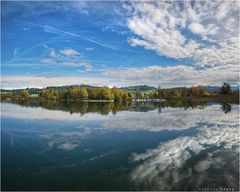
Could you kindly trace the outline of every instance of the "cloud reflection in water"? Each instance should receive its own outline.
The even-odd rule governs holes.
[[[182,184],[185,190],[198,190],[198,187],[205,187],[209,186],[214,187],[225,187],[229,186],[238,188],[238,181],[234,174],[238,174],[239,158],[239,131],[238,126],[232,127],[221,127],[216,125],[214,126],[199,128],[198,133],[194,136],[178,137],[180,138],[175,139],[159,145],[156,149],[147,149],[146,152],[132,155],[132,161],[141,163],[133,170],[130,177],[132,181],[143,188],[155,190],[174,190],[178,189]],[[217,177],[212,176],[214,175],[213,170],[218,171],[225,166],[224,172],[219,172]],[[222,177],[224,186],[216,186],[216,179],[221,180]]]

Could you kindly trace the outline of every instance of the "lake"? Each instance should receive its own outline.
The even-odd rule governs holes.
[[[144,190],[221,190],[226,189],[239,191],[239,105],[223,103],[205,103],[189,101],[182,102],[148,103],[87,103],[63,102],[15,101],[15,102],[1,102],[1,148],[2,190]]]

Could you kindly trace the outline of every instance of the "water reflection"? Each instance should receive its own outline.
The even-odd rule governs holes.
[[[161,103],[87,103],[65,102],[18,101],[14,103],[2,103],[1,109],[2,123],[2,164],[4,176],[3,184],[4,189],[41,190],[161,190],[197,190],[201,187],[231,187],[238,191],[239,165],[239,144],[238,105],[223,104],[189,101],[181,101]]]
[[[158,109],[159,113],[161,113],[164,108],[168,108],[169,107],[174,108],[195,109],[195,108],[204,109],[208,104],[209,103],[203,101],[183,100],[170,101],[157,103],[143,102],[117,102],[101,103],[95,102],[97,103],[91,102],[92,103],[85,102],[61,101],[63,102],[57,101],[49,101],[29,100],[14,100],[10,103],[15,103],[21,105],[21,106],[32,107],[40,107],[45,109],[67,111],[71,113],[69,114],[76,113],[80,113],[82,116],[88,113],[96,112],[102,115],[107,115],[111,112],[113,114],[117,114],[117,112],[122,111],[132,111],[147,112],[153,110]]]
[[[239,163],[238,165],[239,157],[239,132],[238,127],[225,128],[216,126],[212,126],[199,129],[196,135],[185,137],[181,137],[159,145],[156,149],[147,149],[145,153],[133,154],[132,160],[142,162],[134,170],[131,174],[131,178],[135,184],[140,185],[141,189],[160,190],[177,190],[180,188],[183,190],[197,190],[206,186],[214,188],[225,187],[225,188],[230,186],[236,190],[238,189]],[[220,175],[222,172],[224,168],[224,175]],[[226,180],[222,183],[221,185],[221,180]]]
[[[222,103],[221,106],[222,104],[221,109],[226,113],[227,113],[231,112],[232,106],[230,104],[226,103]]]

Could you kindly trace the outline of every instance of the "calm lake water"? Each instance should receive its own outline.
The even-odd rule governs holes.
[[[239,190],[239,105],[235,104],[202,103],[190,102],[162,103],[130,103],[126,104],[116,103],[64,103],[50,102],[44,103],[31,101],[29,102],[1,103],[1,148],[2,190],[191,190],[218,189]]]

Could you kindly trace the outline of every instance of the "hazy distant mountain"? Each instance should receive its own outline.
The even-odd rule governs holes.
[[[206,86],[207,91],[211,93],[219,93],[221,91],[221,87],[219,86]],[[234,91],[239,91],[240,87],[240,86],[231,86],[231,89]]]
[[[219,93],[221,91],[221,87],[217,86],[206,86],[207,91],[211,93]]]

